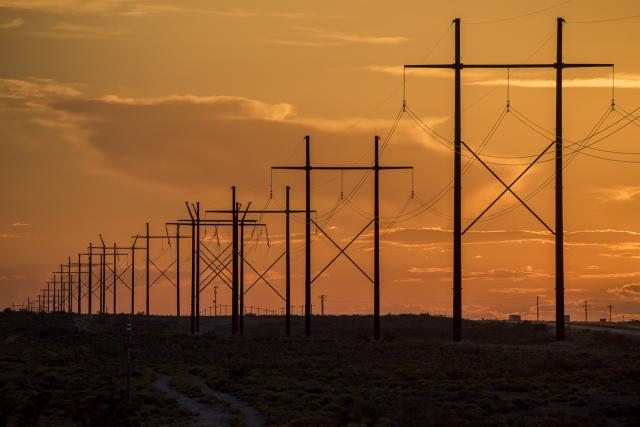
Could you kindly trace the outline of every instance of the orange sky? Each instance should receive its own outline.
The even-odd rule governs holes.
[[[0,163],[2,206],[0,213],[0,307],[36,294],[55,267],[100,238],[128,245],[148,220],[154,233],[164,233],[164,222],[187,216],[184,200],[199,200],[207,210],[229,207],[229,186],[237,185],[240,201],[261,208],[282,206],[284,185],[292,185],[294,208],[303,208],[303,183],[297,174],[274,173],[274,199],[269,201],[270,165],[301,163],[304,159],[303,135],[312,136],[312,159],[319,164],[349,165],[370,163],[373,135],[385,136],[402,104],[402,63],[452,63],[452,19],[462,18],[462,62],[555,62],[555,17],[565,17],[565,62],[615,62],[617,110],[609,113],[599,129],[622,129],[577,155],[565,168],[566,288],[567,313],[582,319],[582,301],[589,300],[592,319],[603,317],[610,303],[618,316],[638,316],[640,299],[639,168],[640,155],[611,153],[638,152],[639,124],[625,122],[624,113],[639,107],[640,71],[640,18],[612,19],[640,15],[636,1],[599,2],[588,0],[528,2],[500,1],[453,1],[437,8],[427,2],[276,2],[76,0],[0,1],[0,45],[4,60],[0,65]],[[385,172],[382,178],[382,311],[450,313],[451,303],[451,213],[452,152],[446,140],[452,140],[453,81],[448,71],[407,73],[406,100],[410,109],[444,138],[434,140],[405,113],[384,152],[383,163],[413,165],[415,198],[411,199],[411,173]],[[524,208],[511,209],[516,199],[507,195],[463,238],[463,312],[465,317],[503,317],[510,312],[535,317],[535,296],[541,296],[542,317],[553,318],[553,239]],[[482,152],[505,180],[512,180],[525,166],[520,164],[549,144],[545,131],[554,132],[553,70],[510,72],[510,103],[521,116],[509,112]],[[350,193],[362,175],[319,172],[313,174],[313,203],[325,228],[344,243],[366,223],[372,210],[371,180],[348,202],[340,201],[340,192]],[[612,72],[606,68],[565,72],[565,135],[569,141],[581,141],[611,104]],[[477,149],[506,106],[507,72],[463,70],[463,140]],[[371,313],[372,288],[361,274],[342,258],[314,286],[314,303],[325,293],[330,313]],[[468,223],[502,190],[500,184],[475,162],[463,177],[463,219]],[[552,162],[543,162],[514,187],[549,224],[553,224],[553,183],[537,190],[553,174]],[[281,253],[282,218],[268,218],[271,247],[263,236],[248,245],[250,263],[263,269]],[[294,222],[294,306],[303,302],[302,225]],[[152,288],[152,312],[169,313],[174,309],[173,289],[161,280]],[[271,290],[259,283],[247,296],[247,305],[279,308],[283,305]],[[313,271],[318,271],[336,252],[320,235],[314,243]],[[371,233],[366,233],[349,252],[367,268],[371,267]],[[151,257],[166,266],[171,248],[157,240]],[[189,261],[184,250],[184,308],[186,312]],[[282,290],[283,265],[279,265],[269,281]],[[523,116],[540,126],[538,134],[519,121]],[[424,204],[445,188],[444,194],[433,206]],[[229,291],[220,283],[220,300],[229,299]],[[218,247],[210,232],[206,235],[213,251]],[[142,286],[137,307],[143,309]]]

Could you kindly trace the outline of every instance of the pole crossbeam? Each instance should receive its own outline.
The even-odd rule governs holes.
[[[457,18],[453,21],[455,28],[454,53],[454,62],[450,64],[406,64],[404,69],[452,69],[454,73],[454,197],[453,252],[453,341],[461,341],[462,309],[462,235],[472,226],[508,191],[555,236],[556,318],[556,339],[562,341],[565,337],[564,312],[564,250],[563,193],[562,130],[563,126],[562,101],[563,70],[573,68],[613,67],[613,63],[563,63],[563,18],[557,18],[557,40],[556,59],[554,63],[541,63],[529,64],[515,63],[493,64],[464,64],[461,59],[461,20]],[[509,69],[513,68],[534,69],[555,69],[556,73],[556,126],[555,139],[509,186],[483,162],[462,140],[461,73],[464,68],[475,69]],[[528,171],[551,146],[555,146],[555,226],[553,230],[512,190],[512,186]],[[466,229],[462,231],[462,193],[461,152],[464,145],[480,163],[506,188]]]

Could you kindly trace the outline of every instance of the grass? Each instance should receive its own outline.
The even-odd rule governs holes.
[[[301,338],[301,319],[294,319],[295,337],[284,338],[282,318],[247,317],[245,338],[228,336],[228,318],[202,319],[202,335],[187,336],[188,319],[134,316],[134,399],[130,408],[126,403],[124,386],[126,367],[125,332],[126,316],[92,317],[87,323],[87,330],[76,334],[73,316],[0,313],[0,425],[185,425],[191,415],[157,392],[152,384],[156,372],[171,375],[174,389],[212,406],[225,404],[204,394],[189,381],[192,374],[204,377],[211,388],[235,395],[261,412],[267,425],[320,426],[342,425],[401,426],[424,425],[464,426],[541,425],[639,425],[640,417],[640,340],[604,332],[571,331],[566,342],[556,343],[547,326],[533,323],[463,322],[465,342],[450,342],[450,319],[427,316],[386,316],[382,319],[383,339],[377,342],[370,339],[371,317],[353,316],[314,318],[314,336],[310,339]],[[232,424],[241,425],[239,414],[233,414]]]

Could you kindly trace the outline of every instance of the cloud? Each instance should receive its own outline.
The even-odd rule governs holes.
[[[422,282],[422,279],[418,278],[397,278],[393,280],[393,283],[413,283]]]
[[[512,87],[531,88],[555,88],[556,83],[555,79],[541,78],[516,78],[512,77],[508,79],[501,76],[496,77],[494,71],[486,71],[482,72],[472,69],[462,71],[466,84],[477,86],[504,86],[508,84]],[[370,65],[363,68],[368,71],[398,76],[406,75],[408,77],[436,78],[453,79],[453,74],[450,69],[404,69],[404,65]],[[611,76],[605,77],[563,79],[563,87],[570,88],[605,88],[610,89],[612,85]],[[616,73],[615,82],[616,88],[627,89],[640,89],[640,73]]]
[[[542,271],[534,271],[529,265],[523,269],[515,270],[517,269],[503,268],[491,269],[484,271],[473,271],[467,273],[463,272],[463,279],[468,280],[485,280],[489,281],[500,280],[505,281],[520,282],[526,279],[547,278],[553,277],[549,274]]]
[[[13,224],[12,222],[12,227],[22,227],[29,226],[30,224],[19,222],[14,222]]]
[[[409,269],[408,268],[407,272],[412,273],[426,274],[435,273],[450,273],[452,268],[448,267],[413,267]]]
[[[513,287],[508,288],[491,288],[487,290],[490,292],[496,293],[515,294],[536,294],[544,292],[550,290],[547,288],[535,288]]]
[[[589,274],[580,274],[575,277],[583,279],[601,279],[620,278],[624,278],[635,277],[640,276],[640,272],[615,272],[611,273]]]
[[[126,30],[114,27],[107,27],[83,25],[75,24],[66,22],[62,22],[54,25],[45,30],[28,33],[31,35],[48,38],[59,39],[88,39],[86,38],[103,39],[117,37],[125,35],[128,33]]]
[[[628,284],[613,288],[607,290],[607,293],[612,294],[624,299],[630,299],[636,301],[640,301],[640,283],[632,283]]]
[[[313,12],[274,11],[261,9],[250,9],[236,8],[224,10],[204,7],[193,7],[180,2],[176,4],[161,4],[155,1],[143,0],[100,0],[96,1],[76,0],[0,0],[0,7],[24,10],[35,10],[59,14],[112,14],[130,16],[144,16],[158,14],[183,13],[208,14],[229,17],[245,18],[258,17],[267,17],[291,19],[312,16]]]
[[[412,39],[401,36],[384,36],[360,35],[331,30],[311,27],[295,27],[294,29],[301,31],[314,38],[313,40],[302,40],[296,39],[292,40],[282,39],[268,39],[262,40],[267,43],[290,46],[309,47],[319,47],[334,46],[350,44],[392,45],[401,44],[409,41]]]
[[[0,79],[0,98],[5,98],[27,100],[31,100],[40,98],[57,97],[74,97],[83,94],[72,85],[66,84],[62,84],[50,79],[45,79],[34,77],[29,77],[25,79]]]
[[[0,22],[0,29],[11,29],[21,27],[24,23],[23,19],[18,17],[19,18],[14,18],[4,22]]]
[[[600,190],[602,200],[606,201],[625,202],[635,200],[638,195],[640,195],[640,187],[634,186],[628,186],[624,187],[620,187],[608,188]]]

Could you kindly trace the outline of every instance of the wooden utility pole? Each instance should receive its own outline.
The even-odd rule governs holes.
[[[320,295],[321,305],[321,315],[324,316],[324,305],[326,296],[327,295],[324,294]]]

